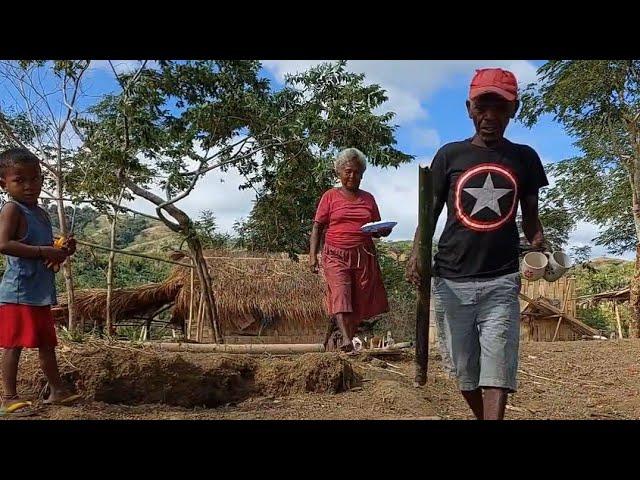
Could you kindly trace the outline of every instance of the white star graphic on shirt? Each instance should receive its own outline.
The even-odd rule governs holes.
[[[498,200],[512,191],[512,189],[498,188],[494,188],[494,186],[490,172],[486,178],[482,188],[464,188],[464,191],[476,198],[476,202],[470,215],[473,216],[484,208],[488,208],[490,209],[500,216],[502,216]]]

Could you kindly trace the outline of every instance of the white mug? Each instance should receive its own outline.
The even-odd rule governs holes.
[[[545,270],[548,265],[549,261],[546,255],[540,252],[529,252],[524,257],[522,261],[521,274],[526,280],[531,281],[539,280],[545,274]]]
[[[563,252],[559,251],[556,251],[551,253],[546,253],[548,261],[543,277],[548,282],[553,282],[562,277],[571,266],[571,258]]]

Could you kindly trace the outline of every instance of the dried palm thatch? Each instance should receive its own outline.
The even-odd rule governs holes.
[[[301,256],[297,263],[282,255],[264,254],[259,255],[234,252],[205,251],[204,256],[211,274],[219,321],[224,334],[298,335],[305,334],[322,334],[326,329],[327,316],[324,303],[325,285],[321,276],[309,272],[305,256]],[[190,268],[176,267],[165,283],[168,287],[174,283],[181,286],[175,300],[173,316],[175,322],[186,322],[189,332],[205,323],[201,318],[199,282],[196,275],[194,282],[193,307],[191,307],[191,273]],[[189,335],[193,338],[200,337],[203,342],[211,338],[208,325],[202,325],[200,335]],[[188,321],[191,308],[193,309],[191,326]]]
[[[327,323],[327,316],[324,299],[326,287],[321,275],[310,273],[307,266],[308,256],[300,256],[300,262],[294,262],[285,255],[222,251],[204,251],[205,257],[212,279],[219,323],[224,335],[314,335],[324,336]],[[194,276],[193,306],[191,295],[191,268],[178,266],[173,269],[170,275],[164,282],[132,288],[113,289],[112,308],[115,321],[146,316],[175,301],[171,323],[186,326],[188,338],[205,342],[212,340],[209,325],[203,320],[198,277]],[[92,289],[75,291],[75,303],[76,315],[84,320],[84,324],[102,324],[106,316],[106,289]],[[59,307],[53,310],[58,320],[64,322],[67,316],[67,298],[61,294]],[[174,252],[170,258],[188,263],[189,259],[182,252]]]
[[[164,283],[152,283],[137,287],[114,289],[112,293],[112,314],[115,321],[123,320],[145,315],[155,311],[168,304],[173,302],[180,288],[179,284],[163,282]],[[105,322],[106,314],[106,303],[107,293],[106,289],[88,289],[75,291],[75,314],[84,321],[85,325],[99,325]],[[59,306],[53,309],[54,315],[57,321],[65,323],[68,316],[68,302],[65,294],[61,294],[59,301]]]

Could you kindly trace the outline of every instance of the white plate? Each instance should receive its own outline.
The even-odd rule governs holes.
[[[393,229],[397,224],[397,222],[389,221],[380,221],[376,222],[371,222],[366,224],[361,227],[361,231],[367,233],[376,233],[384,229]]]

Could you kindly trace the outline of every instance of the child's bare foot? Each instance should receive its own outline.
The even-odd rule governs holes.
[[[32,402],[19,397],[17,394],[13,396],[3,396],[0,406],[0,416],[10,415],[13,416],[30,416],[36,414],[32,407]]]

